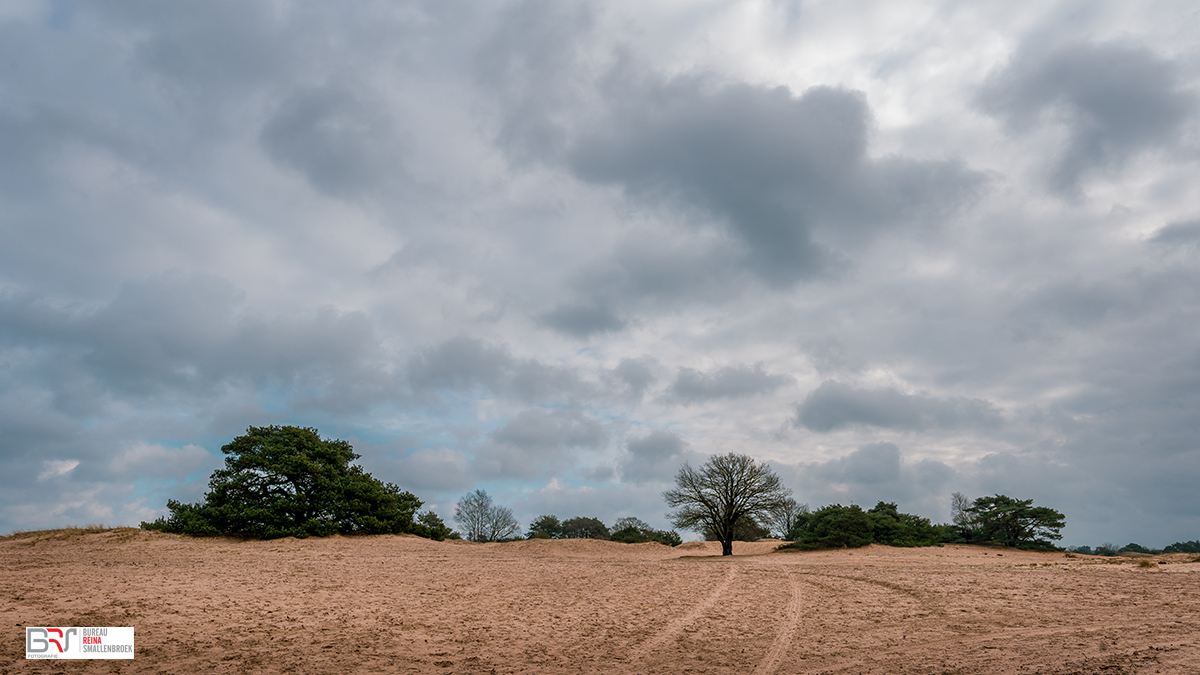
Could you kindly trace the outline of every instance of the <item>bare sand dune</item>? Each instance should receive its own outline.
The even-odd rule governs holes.
[[[697,542],[671,548],[655,544],[625,545],[599,541],[531,541],[503,544],[441,543],[405,536],[262,541],[202,540],[131,530],[66,535],[32,534],[0,540],[0,615],[6,626],[0,672],[325,673],[1014,673],[1200,673],[1200,563],[1187,556],[1111,560],[960,546],[922,549],[872,548],[810,553],[771,553],[776,542],[736,543],[734,557],[720,558],[717,544]],[[137,639],[136,660],[53,663],[22,660],[25,625],[135,626]]]

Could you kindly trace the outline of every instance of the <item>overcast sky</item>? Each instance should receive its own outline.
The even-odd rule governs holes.
[[[1185,1],[972,2],[638,1],[572,2],[52,2],[11,0],[0,5],[0,531],[89,523],[134,524],[163,514],[166,500],[200,501],[224,445],[252,425],[295,424],[352,441],[368,472],[411,491],[449,520],[460,495],[483,487],[527,525],[538,514],[635,517],[666,527],[662,494],[683,462],[736,451],[767,461],[807,504],[897,502],[902,510],[946,522],[951,492],[1028,498],[1066,513],[1065,544],[1166,544],[1200,537],[1200,7]]]

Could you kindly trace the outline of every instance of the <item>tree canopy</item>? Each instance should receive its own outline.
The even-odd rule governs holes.
[[[698,470],[685,463],[676,476],[676,488],[663,493],[664,500],[675,510],[669,516],[673,524],[679,528],[712,534],[713,538],[722,543],[722,555],[732,555],[732,543],[747,519],[756,523],[765,520],[785,506],[790,492],[766,463],[760,463],[746,455],[730,453],[714,456]]]
[[[247,432],[222,448],[226,466],[212,473],[204,503],[189,504],[168,500],[170,514],[150,523],[142,523],[142,528],[196,535],[254,536],[265,539],[289,536],[300,537],[358,533],[373,534],[414,532],[420,529],[412,519],[422,502],[412,494],[378,480],[351,462],[359,458],[347,441],[322,439],[316,429],[290,426],[248,427]]]

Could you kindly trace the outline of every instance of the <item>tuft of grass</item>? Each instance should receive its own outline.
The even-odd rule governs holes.
[[[1142,558],[1137,560],[1137,566],[1144,569],[1157,568],[1158,564],[1157,562],[1148,558]]]

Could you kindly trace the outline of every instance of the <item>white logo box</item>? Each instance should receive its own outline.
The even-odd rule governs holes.
[[[26,627],[26,659],[134,659],[134,627]]]

